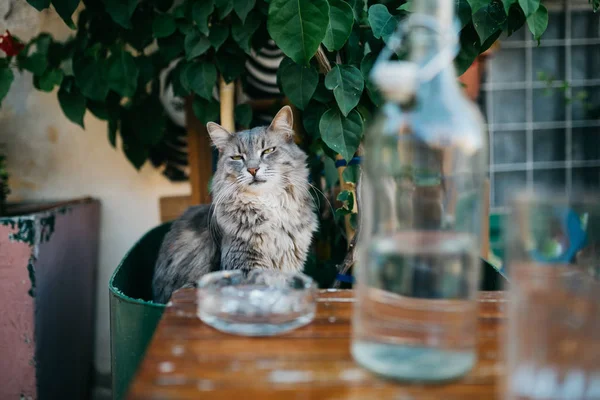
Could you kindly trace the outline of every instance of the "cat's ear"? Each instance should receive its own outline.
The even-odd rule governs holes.
[[[277,134],[284,136],[287,140],[291,141],[294,135],[293,126],[293,115],[292,110],[290,106],[284,106],[276,115],[268,128],[268,131]]]
[[[206,126],[209,134],[214,145],[221,152],[233,135],[233,134],[228,131],[220,125],[213,122],[208,122]]]

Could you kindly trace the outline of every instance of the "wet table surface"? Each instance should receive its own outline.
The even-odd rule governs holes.
[[[382,379],[361,368],[354,362],[350,353],[351,323],[353,296],[350,290],[321,291],[315,320],[310,325],[280,336],[261,338],[249,338],[222,333],[202,323],[196,316],[196,296],[193,288],[174,293],[171,306],[166,309],[130,389],[128,399],[262,399],[353,399],[377,400],[388,399],[400,400],[423,399],[500,399],[499,387],[504,373],[499,342],[505,328],[505,295],[501,292],[479,292],[478,361],[476,366],[466,377],[450,383],[435,385],[401,384]]]

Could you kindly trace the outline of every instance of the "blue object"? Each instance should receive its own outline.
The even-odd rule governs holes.
[[[558,256],[552,258],[547,256],[537,249],[535,249],[530,252],[532,259],[539,262],[550,263],[568,263],[572,261],[577,253],[584,247],[587,239],[587,234],[583,228],[578,214],[573,210],[569,208],[555,207],[553,211],[556,217],[560,222],[564,233],[568,241],[568,247]]]
[[[359,165],[361,162],[361,157],[357,157],[359,156],[355,157],[353,157],[348,163],[346,160],[342,159],[336,160],[335,163],[335,167],[337,168],[342,167],[348,165]]]
[[[338,274],[337,273],[336,280],[345,283],[354,283],[354,277],[350,275]]]

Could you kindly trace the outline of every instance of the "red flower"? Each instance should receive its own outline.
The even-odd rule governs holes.
[[[0,50],[4,51],[8,57],[17,55],[20,51],[24,49],[24,45],[12,36],[8,30],[4,34],[0,36]]]

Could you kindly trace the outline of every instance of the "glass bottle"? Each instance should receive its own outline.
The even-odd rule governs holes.
[[[383,53],[373,69],[372,78],[387,100],[365,135],[364,167],[361,185],[361,231],[359,237],[355,292],[356,300],[353,322],[352,354],[358,363],[379,374],[396,379],[434,382],[457,378],[467,373],[476,362],[476,328],[477,308],[476,297],[478,288],[482,190],[487,171],[487,137],[480,111],[465,95],[458,82],[453,62],[459,35],[454,28],[454,0],[417,0],[408,22],[409,61],[389,61]]]

